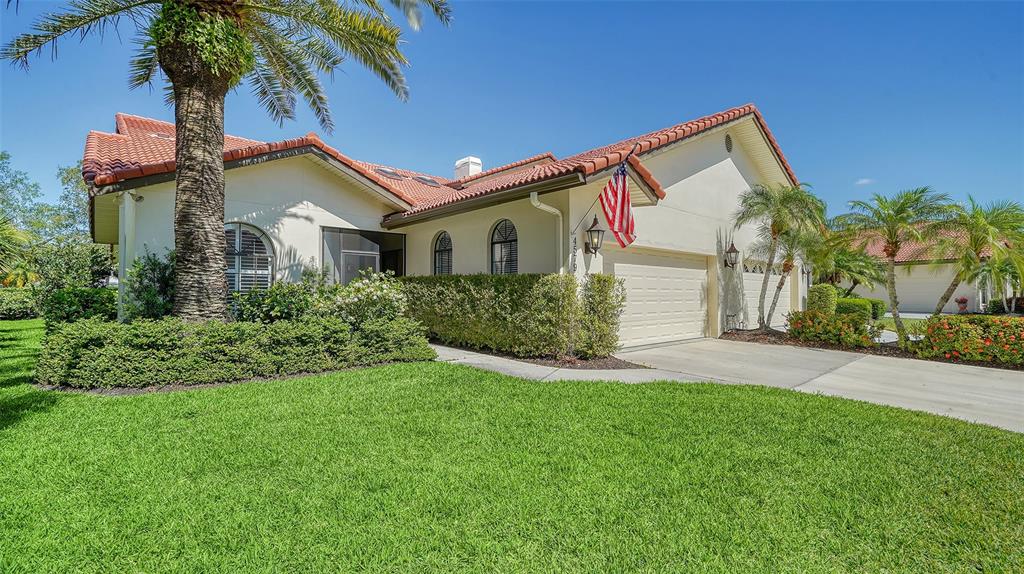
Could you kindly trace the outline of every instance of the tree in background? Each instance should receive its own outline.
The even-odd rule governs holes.
[[[881,241],[886,259],[886,285],[889,297],[890,309],[901,346],[905,344],[907,338],[905,326],[899,315],[895,276],[895,259],[902,246],[909,242],[922,242],[934,236],[935,224],[949,216],[951,209],[948,195],[934,192],[929,186],[897,192],[892,197],[875,194],[867,201],[858,200],[850,202],[851,212],[840,217],[840,222],[858,237],[860,247],[872,241]]]
[[[773,243],[770,232],[767,228],[762,228],[759,234],[759,238],[750,248],[750,254],[754,257],[764,260],[781,261],[780,275],[771,304],[765,317],[765,327],[769,328],[781,293],[785,285],[786,280],[798,261],[806,261],[810,252],[818,248],[822,242],[821,235],[816,232],[803,231],[798,229],[791,229],[783,233],[774,241],[775,251],[771,251]]]
[[[767,243],[764,249],[768,257],[759,297],[758,316],[759,329],[767,329],[765,303],[770,276],[778,248],[779,239],[784,233],[817,230],[824,226],[825,218],[825,204],[810,191],[807,185],[780,185],[757,185],[742,193],[739,199],[740,205],[733,217],[735,228],[752,223],[760,225],[763,229],[762,235]]]
[[[934,264],[947,264],[952,259],[954,278],[941,296],[934,311],[935,316],[940,313],[961,283],[975,279],[985,262],[991,259],[990,269],[1000,269],[1004,261],[1012,265],[1020,260],[1019,252],[1024,244],[1024,208],[1017,202],[1008,200],[996,201],[981,206],[970,194],[966,206],[955,205],[945,220],[938,222],[932,227],[936,237],[935,258]]]
[[[187,320],[222,319],[227,318],[225,266],[223,243],[224,205],[224,105],[226,93],[245,79],[262,106],[276,121],[294,117],[296,98],[302,96],[327,132],[334,126],[318,73],[331,74],[347,57],[356,60],[382,79],[401,100],[409,94],[401,68],[408,63],[400,48],[401,32],[378,1],[368,0],[74,0],[64,11],[48,14],[36,23],[32,32],[16,37],[0,51],[3,58],[27,66],[30,56],[52,46],[63,36],[101,33],[123,20],[133,23],[139,35],[139,49],[131,64],[130,86],[149,85],[161,71],[171,83],[168,98],[174,103],[176,134],[176,192],[174,222],[176,260],[174,313]],[[448,24],[450,13],[446,0],[389,0],[403,13],[414,30],[421,24],[420,6],[425,4],[441,22]]]

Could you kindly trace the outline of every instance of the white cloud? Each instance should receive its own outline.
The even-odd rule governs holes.
[[[876,183],[876,180],[871,178],[860,178],[854,182],[854,185],[861,186],[870,185]]]

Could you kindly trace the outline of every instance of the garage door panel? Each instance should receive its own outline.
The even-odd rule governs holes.
[[[744,319],[746,328],[756,327],[758,322],[758,310],[760,291],[764,276],[763,272],[745,272],[743,285],[745,306],[744,313]],[[784,326],[786,322],[786,315],[791,311],[790,284],[788,280],[779,295],[779,299],[772,320],[772,326],[777,327]],[[769,285],[765,303],[766,313],[770,306],[779,278],[779,274],[773,273],[769,279]]]
[[[620,324],[620,341],[625,347],[701,337],[705,335],[707,314],[706,295],[707,273],[705,260],[702,256],[653,254],[618,250],[605,253],[604,270],[623,279],[626,290],[626,303]]]

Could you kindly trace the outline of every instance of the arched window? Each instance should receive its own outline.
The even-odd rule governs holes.
[[[518,272],[518,262],[517,231],[511,220],[503,219],[496,224],[491,235],[491,274],[514,274]]]
[[[435,240],[433,254],[433,263],[434,275],[448,275],[452,274],[452,241],[448,232],[442,231]]]
[[[249,291],[268,288],[273,281],[273,250],[269,238],[260,230],[250,225],[238,223],[225,224],[225,237],[226,275],[229,294],[236,292],[244,293]]]

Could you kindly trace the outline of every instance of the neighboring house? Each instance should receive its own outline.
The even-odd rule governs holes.
[[[454,177],[447,178],[351,159],[313,135],[271,143],[225,136],[226,238],[229,287],[237,291],[261,288],[276,280],[297,281],[304,266],[325,267],[331,281],[348,282],[363,268],[391,270],[397,274],[544,273],[612,273],[624,278],[628,297],[620,334],[625,347],[718,335],[728,323],[756,325],[758,274],[722,268],[723,253],[731,238],[742,252],[753,239],[754,227],[731,230],[739,194],[756,184],[798,181],[756,107],[747,105],[560,159],[547,152],[483,172],[479,159],[471,157],[457,161]],[[119,246],[121,271],[146,250],[158,253],[173,247],[174,168],[174,124],[117,113],[115,133],[89,132],[82,172],[91,189],[91,222],[94,241]],[[640,145],[628,165],[638,240],[627,249],[620,249],[609,233],[599,254],[584,253],[584,231],[600,211],[597,195],[634,144]],[[798,267],[781,298],[774,323],[781,323],[789,309],[801,307],[805,290]]]
[[[954,279],[954,266],[941,261],[953,259],[954,254],[947,254],[949,258],[934,253],[933,244],[912,241],[902,244],[896,256],[896,286],[900,313],[933,313],[942,295]],[[988,289],[982,289],[975,283],[961,283],[943,309],[945,313],[958,313],[958,305],[954,300],[962,296],[968,299],[968,312],[984,312],[991,297]],[[888,305],[888,293],[884,283],[875,284],[873,290],[862,286],[855,288],[854,292],[862,296],[881,299]],[[866,252],[884,263],[885,257],[882,241],[873,241],[865,245]]]

